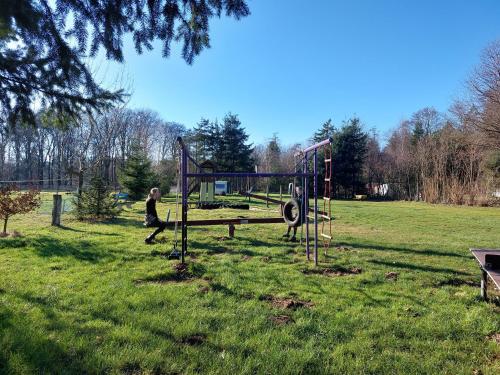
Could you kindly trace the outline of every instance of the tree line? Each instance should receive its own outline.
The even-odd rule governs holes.
[[[219,171],[289,172],[299,167],[294,154],[307,144],[283,145],[275,133],[264,144],[250,145],[247,131],[236,114],[228,113],[220,121],[203,118],[192,128],[162,119],[156,112],[147,109],[133,110],[121,106],[99,111],[86,111],[78,117],[69,116],[63,119],[49,108],[36,112],[34,123],[26,124],[20,120],[13,126],[0,126],[0,181],[21,181],[20,186],[35,185],[39,188],[75,190],[80,193],[88,182],[98,174],[105,186],[117,190],[130,184],[130,179],[140,168],[149,170],[139,178],[145,184],[160,185],[163,191],[168,191],[175,182],[177,170],[177,137],[182,136],[197,162],[211,160]],[[494,194],[499,190],[500,166],[500,42],[495,42],[484,51],[481,62],[467,83],[468,95],[455,102],[448,112],[440,113],[431,106],[418,110],[392,130],[384,142],[374,130],[368,132],[360,119],[355,117],[337,124],[329,119],[311,135],[308,143],[314,143],[329,137],[333,139],[332,156],[333,169],[332,196],[340,198],[350,198],[359,193],[374,197],[461,204],[489,204],[495,200]],[[291,182],[286,179],[272,178],[255,181],[255,189],[275,191]],[[325,157],[321,149],[319,155],[319,190],[322,195]]]

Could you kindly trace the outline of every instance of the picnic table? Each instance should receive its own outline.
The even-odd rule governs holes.
[[[500,255],[500,249],[481,249],[471,248],[470,250],[473,255],[479,264],[481,269],[482,276],[481,281],[481,297],[485,300],[487,300],[487,282],[489,277],[497,288],[500,289],[500,268],[493,268],[488,264],[486,264],[486,255]]]

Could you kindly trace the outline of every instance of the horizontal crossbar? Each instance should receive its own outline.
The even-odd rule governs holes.
[[[284,219],[281,217],[271,217],[269,218],[247,218],[225,219],[211,219],[189,220],[187,222],[187,226],[200,226],[219,225],[236,224],[234,225],[247,224],[260,224],[283,223]],[[168,222],[166,227],[175,227],[175,222]],[[179,226],[183,223],[179,221],[178,224]]]
[[[240,172],[226,172],[206,173],[187,173],[186,176],[189,177],[218,178],[243,177],[254,178],[277,177],[310,177],[315,175],[311,173],[262,173]]]

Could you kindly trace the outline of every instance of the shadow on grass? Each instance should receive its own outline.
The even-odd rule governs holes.
[[[102,224],[111,225],[111,226],[130,227],[134,227],[139,228],[150,229],[152,228],[146,228],[140,220],[136,219],[129,218],[123,217],[117,217],[109,220],[103,221],[102,220]]]
[[[468,255],[460,254],[448,251],[441,251],[432,249],[428,249],[418,250],[402,247],[385,246],[379,245],[370,244],[366,244],[347,242],[340,242],[335,245],[338,246],[344,246],[356,248],[361,248],[373,250],[386,251],[391,251],[410,254],[416,255],[429,256],[440,256],[453,257],[468,258]]]
[[[57,228],[64,230],[65,231],[69,231],[74,232],[83,233],[91,235],[104,236],[119,236],[119,234],[117,233],[106,233],[93,231],[85,230],[78,229],[62,225]]]
[[[61,373],[62,369],[69,373],[79,373],[86,372],[84,363],[81,360],[81,354],[76,351],[65,351],[57,341],[57,338],[48,336],[43,332],[39,331],[21,314],[15,314],[5,306],[0,306],[0,341],[5,343],[0,349],[0,373],[20,373],[27,369],[31,372],[36,373]],[[47,308],[41,308],[51,324],[61,327],[65,325],[52,314],[46,315]],[[22,361],[19,363],[20,358],[18,354],[21,354]]]
[[[104,248],[98,244],[84,240],[60,240],[52,237],[44,236],[40,236],[30,241],[29,246],[32,247],[36,254],[43,257],[72,257],[78,260],[95,263],[105,259],[109,259],[114,258],[113,251]]]
[[[28,242],[26,238],[1,238],[0,241],[0,249],[19,248],[21,248],[27,246]]]
[[[396,262],[377,260],[369,260],[369,262],[374,264],[386,266],[392,268],[401,268],[409,270],[430,272],[437,273],[444,273],[458,275],[465,275],[470,276],[470,274],[468,273],[449,268],[443,268],[435,267],[427,265],[421,265],[409,263],[401,262]]]
[[[236,236],[235,238],[229,241],[225,241],[218,244],[193,240],[189,240],[189,247],[192,249],[204,251],[210,254],[230,253],[234,254],[250,256],[262,256],[265,249],[260,252],[249,249],[252,247],[258,247],[270,249],[273,248],[279,248],[285,255],[294,254],[295,252],[293,248],[298,244],[285,242],[281,243],[273,243],[272,240],[268,241],[261,240],[249,237]],[[275,254],[270,254],[274,257],[278,255]]]

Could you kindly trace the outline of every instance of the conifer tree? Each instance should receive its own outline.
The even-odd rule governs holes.
[[[135,142],[131,147],[125,165],[120,174],[120,183],[130,195],[131,199],[139,200],[143,198],[155,180],[151,162],[148,157],[146,152]]]
[[[344,123],[340,131],[335,135],[333,145],[333,176],[337,186],[340,185],[343,189],[344,197],[350,198],[357,193],[361,193],[364,191],[363,170],[364,161],[366,156],[368,135],[363,130],[359,118],[355,117]]]
[[[75,208],[74,213],[78,220],[111,218],[115,216],[118,211],[116,202],[110,194],[110,191],[100,173],[96,171],[90,180],[90,184],[79,196],[75,197],[74,202]]]
[[[251,171],[254,165],[254,162],[252,157],[253,149],[252,145],[247,143],[249,137],[244,128],[241,127],[241,123],[237,116],[230,113],[224,117],[224,122],[221,131],[221,148],[219,164],[222,171]]]
[[[32,103],[37,102],[50,107],[60,114],[79,115],[83,109],[104,107],[121,98],[122,91],[112,92],[104,89],[94,79],[84,59],[95,57],[102,48],[108,59],[124,62],[123,39],[127,34],[131,34],[137,53],[152,49],[155,41],[161,41],[164,58],[170,55],[172,42],[180,41],[182,57],[189,65],[206,48],[210,48],[209,26],[211,18],[223,15],[239,19],[250,14],[245,0],[212,0],[208,1],[188,0],[102,0],[98,1],[76,0],[2,0],[0,7],[0,117],[8,119],[13,125],[20,116],[24,122],[36,123]]]

